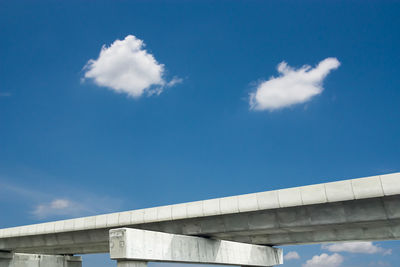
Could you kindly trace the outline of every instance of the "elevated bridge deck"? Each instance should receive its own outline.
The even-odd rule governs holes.
[[[400,240],[400,173],[384,175],[320,184],[235,196],[122,212],[37,224],[4,229],[0,229],[0,251],[52,254],[80,254],[109,252],[109,229],[125,227],[176,234],[195,236],[253,244],[270,246],[347,241]]]

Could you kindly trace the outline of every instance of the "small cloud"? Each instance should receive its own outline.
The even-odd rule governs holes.
[[[375,245],[371,242],[347,242],[343,243],[336,243],[328,245],[322,245],[322,248],[331,252],[343,252],[356,253],[369,254],[373,254],[380,253],[384,255],[389,255],[393,252],[392,251],[391,249],[385,249],[376,245]]]
[[[112,212],[119,206],[119,200],[114,199],[107,197],[100,197],[92,195],[91,196],[87,195],[89,196],[83,197],[75,196],[74,201],[70,198],[55,198],[50,201],[41,202],[34,207],[31,213],[36,219],[63,218],[69,218],[82,216],[86,216],[103,213]]]
[[[72,193],[66,193],[71,190],[65,190],[65,196],[58,196],[51,192],[40,190],[35,190],[28,186],[19,186],[4,182],[0,180],[0,196],[4,196],[13,201],[13,198],[22,199],[24,203],[28,204],[29,214],[38,220],[49,219],[59,219],[93,215],[98,214],[112,212],[121,208],[122,201],[120,199],[102,195],[97,195],[87,192],[78,191],[74,188]]]
[[[67,208],[71,206],[71,202],[69,200],[63,199],[57,199],[53,201],[52,200],[50,207],[53,209],[63,209]]]
[[[343,261],[343,257],[339,254],[335,253],[336,254],[329,255],[325,253],[324,253],[320,255],[314,255],[312,259],[305,261],[307,262],[301,266],[304,267],[338,267],[341,265]]]
[[[289,260],[300,259],[300,257],[298,253],[294,251],[292,251],[288,252],[284,257],[284,260]]]
[[[170,87],[182,81],[181,79],[175,77],[169,82],[165,80],[164,76],[165,70],[164,65],[157,62],[153,55],[144,49],[145,45],[143,41],[132,35],[127,35],[124,40],[117,40],[112,43],[110,47],[103,46],[97,59],[90,59],[84,67],[85,72],[84,79],[91,79],[96,85],[106,87],[118,93],[124,93],[134,98],[138,98],[145,94],[149,96],[152,95],[159,95],[166,87]]]
[[[35,217],[42,219],[47,217],[50,215],[58,215],[60,216],[78,213],[83,208],[78,205],[78,204],[71,201],[67,199],[55,199],[50,202],[46,203],[42,203],[36,206],[32,213]]]
[[[335,58],[327,58],[322,61],[313,69],[311,66],[305,65],[297,70],[287,65],[287,63],[283,61],[278,65],[277,69],[281,76],[271,78],[267,81],[261,82],[257,87],[256,91],[250,94],[250,109],[255,110],[267,110],[271,111],[287,107],[296,104],[304,103],[310,100],[314,96],[321,94],[323,90],[322,83],[324,79],[329,73],[330,71],[340,67],[340,62]]]

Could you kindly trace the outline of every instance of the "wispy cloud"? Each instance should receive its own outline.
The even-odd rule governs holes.
[[[282,62],[278,65],[277,69],[280,74],[278,77],[272,77],[268,80],[262,82],[257,86],[256,91],[250,94],[250,108],[254,110],[268,110],[270,111],[288,107],[295,104],[304,103],[308,101],[315,96],[322,93],[323,90],[322,83],[325,77],[333,70],[340,66],[340,62],[335,58],[327,58],[322,61],[314,68],[310,66],[306,65],[298,69],[288,66],[286,62]]]
[[[28,215],[38,220],[47,219],[51,219],[68,218],[98,214],[108,212],[112,212],[121,207],[121,200],[106,196],[100,196],[85,192],[75,192],[75,194],[62,193],[58,194],[46,191],[37,191],[27,187],[19,186],[3,182],[0,181],[0,194],[5,195],[9,198],[14,197],[25,200],[30,210]]]
[[[0,181],[0,191],[3,195],[7,193],[17,196],[20,198],[29,199],[32,201],[36,202],[51,197],[49,194],[43,192],[37,191],[34,190],[27,186],[27,187],[18,186],[4,181]]]
[[[343,252],[356,253],[369,254],[373,254],[380,253],[384,255],[389,255],[392,253],[392,249],[385,249],[376,245],[375,245],[371,242],[347,242],[345,243],[337,243],[326,245],[322,245],[322,248],[331,252]]]
[[[295,251],[291,251],[287,253],[284,256],[284,260],[291,260],[300,259],[300,258],[299,254]]]
[[[50,201],[40,203],[35,206],[31,213],[35,218],[40,219],[44,219],[54,217],[74,217],[94,214],[108,210],[103,208],[99,209],[96,204],[91,204],[86,201],[82,202],[83,201],[76,201],[66,198],[56,198]],[[96,201],[94,198],[92,201]],[[104,203],[104,201],[101,202]]]
[[[305,264],[302,265],[302,267],[339,267],[342,263],[344,259],[343,258],[340,254],[334,253],[336,254],[329,255],[325,253],[322,254],[313,256],[310,260],[307,260]]]
[[[388,267],[392,266],[389,262],[379,261],[375,262],[375,261],[371,262],[370,262],[368,266],[373,267]]]
[[[54,215],[67,215],[72,214],[76,212],[81,209],[80,205],[71,201],[67,199],[55,199],[48,203],[44,203],[40,204],[34,209],[32,213],[37,217],[40,218],[44,218],[48,216],[49,214]]]
[[[124,93],[134,98],[138,98],[145,94],[148,95],[158,95],[167,87],[171,87],[183,81],[176,77],[169,81],[164,78],[165,68],[163,64],[158,63],[154,56],[144,49],[145,45],[143,41],[132,35],[127,35],[124,40],[115,40],[109,47],[103,46],[97,59],[90,59],[84,67],[84,79],[92,79],[96,85],[106,87],[118,93]]]

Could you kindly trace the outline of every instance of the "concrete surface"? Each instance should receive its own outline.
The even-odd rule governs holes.
[[[281,245],[349,241],[364,241],[400,239],[400,173],[384,175],[292,188],[180,204],[87,217],[4,229],[0,229],[0,250],[19,252],[51,254],[77,254],[109,252],[109,240],[108,231],[114,228],[127,227],[169,233],[204,237],[263,245]]]
[[[121,260],[117,262],[117,267],[147,267],[147,262],[137,261],[125,261]]]
[[[12,253],[0,252],[0,267],[82,267],[82,261],[81,257],[73,256],[46,255],[30,254]]]
[[[191,263],[214,264],[233,265],[256,266],[271,266],[283,263],[282,249],[256,245],[221,240],[217,240],[151,231],[126,228],[114,229],[110,231],[110,258],[121,261],[132,260],[145,262],[150,261]]]

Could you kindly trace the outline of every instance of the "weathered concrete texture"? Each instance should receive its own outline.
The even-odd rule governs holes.
[[[147,267],[147,262],[139,261],[120,260],[117,263],[117,267]]]
[[[12,253],[0,252],[0,267],[82,267],[82,262],[81,257],[73,256],[48,255],[30,254]]]
[[[282,250],[278,248],[241,243],[229,241],[217,240],[188,236],[171,234],[152,231],[124,228],[110,230],[110,256],[112,259],[121,260],[174,262],[234,265],[259,266],[271,266],[283,263]]]
[[[113,228],[127,227],[176,234],[199,236],[264,245],[282,245],[326,242],[376,240],[391,240],[400,239],[400,173],[384,175],[273,191],[216,199],[117,213],[4,229],[0,229],[0,249],[18,252],[54,254],[78,254],[108,252],[108,231]]]

